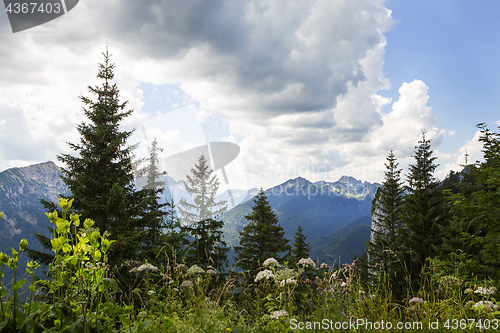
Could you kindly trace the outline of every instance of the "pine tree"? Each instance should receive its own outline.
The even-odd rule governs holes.
[[[309,258],[311,248],[310,243],[306,243],[306,237],[303,233],[303,228],[299,224],[294,237],[294,241],[291,253],[290,260],[292,267],[302,258]]]
[[[405,231],[403,236],[407,239],[405,253],[405,262],[408,268],[412,283],[414,288],[418,289],[419,276],[427,258],[433,257],[437,254],[442,242],[442,236],[441,231],[445,222],[444,215],[443,195],[439,188],[439,184],[433,176],[434,171],[438,165],[434,164],[436,157],[432,156],[433,152],[430,147],[430,141],[425,138],[426,131],[422,130],[422,139],[416,147],[414,158],[416,163],[409,166],[410,171],[407,177],[408,186],[406,188],[407,194],[405,197],[403,206]]]
[[[198,160],[198,164],[191,170],[192,176],[187,175],[186,189],[193,199],[194,203],[189,203],[183,197],[180,201],[179,212],[181,216],[181,220],[182,230],[192,237],[193,241],[189,245],[186,251],[188,262],[204,266],[208,266],[209,264],[218,269],[222,269],[227,264],[227,251],[226,244],[222,239],[222,234],[223,222],[215,220],[216,216],[228,210],[226,201],[216,201],[215,197],[218,191],[220,183],[215,175],[212,175],[213,171],[207,163],[206,157],[202,154]]]
[[[279,225],[278,219],[272,210],[265,193],[262,189],[254,200],[253,213],[245,216],[249,223],[239,232],[240,240],[239,246],[234,247],[237,256],[235,258],[236,262],[236,266],[247,272],[252,276],[256,276],[255,275],[265,260],[272,257],[282,263],[286,257],[291,248],[288,244],[289,241],[284,237],[285,232],[282,226]]]
[[[167,202],[161,203],[161,195],[165,190],[165,182],[160,179],[167,173],[165,172],[160,172],[158,167],[159,163],[159,159],[158,154],[164,150],[158,147],[156,139],[151,142],[150,156],[146,160],[148,164],[144,167],[139,169],[134,173],[138,176],[146,175],[146,182],[142,190],[145,195],[145,199],[142,203],[142,219],[141,224],[143,236],[143,240],[140,245],[140,251],[142,256],[150,261],[154,260],[166,240],[164,229],[166,225],[165,219],[168,214],[165,208],[171,204]]]
[[[77,152],[79,156],[64,154],[58,156],[58,160],[64,163],[67,167],[62,169],[62,178],[71,191],[74,198],[73,208],[80,214],[82,219],[89,218],[95,220],[95,227],[99,228],[101,232],[107,231],[111,233],[110,237],[117,240],[109,253],[109,261],[112,265],[117,264],[126,259],[135,257],[141,238],[139,231],[141,217],[140,206],[144,198],[144,193],[134,190],[130,147],[126,146],[126,141],[133,131],[120,131],[119,125],[122,120],[131,114],[132,110],[125,111],[128,102],[119,102],[119,90],[116,84],[110,84],[114,77],[114,64],[110,63],[110,55],[106,50],[104,54],[104,64],[100,64],[97,77],[103,80],[101,86],[89,87],[89,91],[95,96],[95,100],[85,97],[79,97],[84,105],[84,113],[91,123],[82,123],[76,127],[81,137],[79,144],[69,143],[70,147]]]
[[[187,235],[184,228],[182,228],[180,221],[176,214],[175,205],[173,197],[167,210],[167,218],[165,226],[166,237],[165,244],[165,251],[170,261],[175,257],[177,261],[183,260],[181,258],[184,254],[184,248],[187,243],[186,239]]]
[[[200,221],[212,218],[221,214],[227,210],[227,204],[225,200],[216,202],[215,197],[218,191],[220,183],[215,175],[212,176],[213,171],[207,163],[206,157],[202,154],[198,160],[198,164],[191,170],[192,176],[186,175],[187,181],[185,184],[186,190],[193,199],[194,203],[189,203],[183,197],[180,201],[179,212],[181,216],[181,223],[190,226]]]
[[[187,260],[190,265],[195,264],[201,267],[205,267],[212,266],[220,272],[224,270],[228,263],[227,257],[227,253],[229,250],[226,243],[223,239],[223,221],[219,221],[211,218],[198,222],[188,229],[190,235],[195,237],[194,241],[188,245],[186,252]]]
[[[476,126],[481,130],[482,135],[479,140],[483,143],[483,152],[485,161],[476,165],[468,165],[462,173],[463,178],[458,188],[459,192],[450,197],[453,210],[453,217],[449,226],[446,230],[445,250],[447,255],[444,260],[440,262],[440,268],[444,274],[458,274],[460,278],[469,281],[474,281],[486,279],[496,281],[500,278],[500,165],[500,133],[492,133],[483,123]]]
[[[370,242],[368,242],[368,266],[371,270],[378,266],[387,275],[388,283],[393,286],[394,296],[398,297],[397,292],[400,291],[405,283],[405,274],[401,260],[403,257],[402,248],[403,224],[402,217],[403,213],[402,209],[403,205],[404,191],[403,185],[400,176],[402,170],[398,168],[398,164],[396,159],[392,150],[391,150],[387,158],[388,164],[385,164],[386,168],[384,181],[382,185],[378,190],[372,203],[372,224],[371,228],[372,234]]]

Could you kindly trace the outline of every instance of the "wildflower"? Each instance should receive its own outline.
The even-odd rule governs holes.
[[[206,272],[206,274],[211,275],[217,275],[217,272],[216,271],[212,269],[208,269]]]
[[[202,274],[206,272],[203,269],[196,265],[194,265],[190,267],[187,271],[188,274]]]
[[[496,289],[495,287],[488,288],[478,287],[478,289],[474,291],[475,294],[486,295],[490,295],[495,293]]]
[[[496,310],[500,307],[490,301],[481,301],[479,302],[478,302],[472,306],[473,308],[482,309],[488,311]]]
[[[281,281],[280,286],[281,287],[285,286],[287,284],[296,284],[296,281],[294,279],[290,278],[289,279],[283,280]]]
[[[420,298],[416,297],[413,297],[413,298],[409,300],[409,304],[414,303],[414,302],[416,303],[423,304],[426,302]]]
[[[8,259],[9,259],[8,255],[4,254],[6,253],[0,252],[0,266],[3,266],[6,262],[7,264]]]
[[[142,265],[137,268],[137,272],[140,272],[144,270],[151,271],[157,271],[158,269],[158,267],[156,267],[148,263]]]
[[[280,266],[277,260],[273,258],[269,258],[265,260],[263,264],[264,267],[278,267]]]
[[[193,282],[189,280],[186,280],[182,282],[181,287],[185,287],[192,288],[194,287]]]
[[[470,288],[467,288],[465,291],[466,294],[469,294],[473,292],[474,291]]]
[[[288,316],[288,312],[285,310],[278,310],[280,311],[275,311],[271,314],[271,318],[276,319],[280,319],[278,318],[283,317]]]
[[[19,247],[20,251],[24,251],[26,249],[28,245],[28,241],[26,239],[22,239],[20,242]]]
[[[230,328],[226,328],[227,333],[228,332],[231,332],[231,329]]]
[[[298,261],[298,265],[303,265],[304,267],[308,267],[315,268],[316,266],[314,262],[311,258],[303,258]]]
[[[151,291],[148,291],[148,295],[150,296],[155,294],[157,293],[153,290],[149,290]]]
[[[263,270],[265,271],[260,271],[257,275],[254,281],[257,282],[263,279],[265,279],[267,280],[271,278],[274,278],[274,275],[272,271],[268,270]]]

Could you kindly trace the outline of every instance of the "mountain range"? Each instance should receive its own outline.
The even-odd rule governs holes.
[[[289,180],[265,191],[268,200],[281,225],[285,231],[285,236],[292,245],[297,227],[301,225],[307,242],[310,242],[312,247],[311,258],[315,260],[320,259],[328,263],[333,263],[332,258],[342,257],[342,262],[350,261],[353,255],[360,255],[367,249],[364,243],[370,240],[371,208],[372,202],[379,184],[360,181],[352,177],[342,176],[339,180],[332,182],[323,181],[311,182],[301,177]],[[229,247],[237,246],[239,233],[247,223],[245,216],[251,213],[255,200],[248,200],[223,214],[221,217],[224,222],[224,235]],[[341,242],[343,246],[335,248],[336,242]],[[361,218],[362,223],[354,221]],[[362,227],[367,225],[367,229]]]
[[[296,228],[300,224],[312,247],[311,258],[333,263],[332,259],[341,256],[343,262],[351,260],[353,255],[361,255],[367,247],[363,243],[369,240],[371,202],[379,185],[360,181],[352,177],[342,176],[339,180],[332,182],[325,181],[311,182],[301,177],[289,180],[281,184],[265,190],[269,202],[285,231],[285,236],[293,243]],[[40,202],[40,198],[57,203],[60,194],[70,195],[70,191],[60,178],[61,169],[51,161],[20,168],[13,168],[0,172],[0,210],[3,214],[0,224],[0,251],[10,254],[10,246],[17,249],[20,239],[27,238],[31,249],[40,250],[40,246],[33,233],[48,234],[47,228],[51,225]],[[257,188],[249,190],[230,190],[236,206],[219,217],[225,222],[224,235],[229,247],[237,245],[239,232],[248,223],[244,216],[251,213],[254,202],[253,198],[259,192]],[[178,198],[182,197],[191,200],[182,182],[166,177],[169,191],[165,191],[163,199]],[[217,196],[216,201],[230,199],[229,190]],[[140,179],[136,186],[140,186]]]

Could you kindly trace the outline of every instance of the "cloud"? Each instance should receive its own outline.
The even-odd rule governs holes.
[[[456,155],[456,161],[453,163],[446,163],[445,168],[435,174],[440,179],[444,179],[448,174],[451,170],[456,172],[461,171],[466,163],[465,159],[465,155],[468,154],[467,159],[467,164],[472,164],[484,161],[484,157],[482,152],[483,144],[479,140],[482,134],[480,131],[476,131],[473,138],[469,140],[461,147]]]
[[[425,127],[434,146],[439,144],[444,134],[432,109],[428,104],[428,87],[420,80],[404,84],[399,88],[400,98],[394,102],[379,95],[379,90],[390,89],[390,81],[383,76],[384,54],[387,42],[384,34],[392,25],[391,11],[384,6],[385,1],[361,0],[345,1],[313,0],[175,1],[90,0],[81,3],[68,14],[28,33],[0,36],[0,86],[2,90],[0,109],[0,128],[15,120],[29,135],[8,131],[10,143],[4,146],[0,156],[5,161],[54,160],[56,154],[69,151],[66,142],[78,142],[77,124],[85,120],[78,95],[90,96],[86,86],[96,84],[96,67],[107,44],[117,66],[115,79],[121,91],[121,100],[130,100],[129,107],[137,111],[122,124],[125,129],[156,123],[145,130],[148,140],[156,137],[166,153],[197,146],[204,137],[199,132],[199,122],[211,124],[217,116],[227,131],[224,135],[239,144],[246,167],[250,186],[266,187],[299,175],[315,180],[339,178],[343,173],[367,180],[380,180],[386,155],[392,147],[402,162],[408,160]],[[157,121],[168,117],[155,115],[161,105],[155,105],[155,110],[146,110],[143,103],[151,88],[163,86],[179,89],[184,99],[172,99],[173,103],[190,102],[196,110],[183,118],[182,128],[164,129]],[[36,152],[20,149],[33,141],[38,141]],[[188,124],[186,120],[195,121],[197,134]],[[186,133],[192,133],[193,142],[185,141]],[[14,162],[0,162],[3,169]],[[156,94],[165,93],[166,89],[157,89]],[[13,121],[5,115],[15,114]]]

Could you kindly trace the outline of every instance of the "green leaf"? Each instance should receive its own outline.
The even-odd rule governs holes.
[[[16,281],[16,282],[13,287],[12,286],[13,291],[17,291],[18,290],[23,286],[26,281],[24,280],[18,280],[20,281]]]
[[[106,289],[113,290],[111,291],[116,292],[118,288],[118,284],[117,283],[114,279],[108,278],[103,278],[98,284],[98,289],[99,291],[103,291]]]
[[[136,331],[136,333],[139,333],[150,324],[150,321],[145,321],[141,323],[140,323]]]
[[[3,332],[5,327],[9,324],[9,319],[8,319],[4,320],[4,321],[0,323],[0,332]]]

